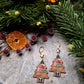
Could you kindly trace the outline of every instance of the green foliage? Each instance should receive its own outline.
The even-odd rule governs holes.
[[[73,9],[73,7],[70,3],[70,0],[69,0],[65,2],[63,2],[65,3],[60,6],[51,5],[51,7],[52,9],[47,12],[49,14],[47,15],[52,15],[53,20],[56,25],[57,23],[56,28],[57,31],[58,29],[58,32],[62,34],[66,39],[68,42],[74,45],[74,47],[71,51],[70,49],[70,54],[74,54],[75,57],[80,57],[78,58],[82,60],[83,58],[84,60],[84,14],[81,10],[81,12],[77,14]],[[84,61],[81,61],[81,62],[83,66],[82,66],[84,69]]]
[[[25,25],[27,26],[25,27],[30,26],[28,27],[35,26],[38,21],[42,21],[40,22],[44,23],[48,20],[47,19],[45,16],[46,8],[45,10],[46,3],[45,3],[41,0],[37,1],[36,0],[35,4],[28,4],[30,3],[23,5],[20,3],[15,5],[15,4],[13,1],[12,4],[13,5],[12,8],[10,3],[9,9],[4,7],[5,8],[1,10],[0,15],[0,30],[5,29],[8,27],[10,30],[12,25],[13,28],[15,26],[13,25],[22,26],[20,25]],[[15,15],[15,11],[19,11],[20,13],[20,15],[19,16]],[[5,13],[8,11],[10,13]],[[7,6],[7,4],[4,5]]]
[[[75,4],[76,5],[71,5],[70,0],[66,1],[63,2],[61,6],[55,5],[59,3],[54,4],[45,2],[44,2],[41,0],[17,0],[19,1],[15,0],[11,0],[13,1],[7,0],[2,0],[0,4],[0,30],[5,30],[9,29],[10,30],[16,28],[16,29],[19,28],[20,30],[21,26],[24,26],[28,28],[32,28],[30,29],[37,27],[38,29],[41,28],[45,28],[46,23],[48,20],[52,20],[53,21],[55,25],[55,29],[59,31],[58,32],[62,34],[68,42],[74,45],[74,47],[70,52],[70,54],[74,54],[75,57],[79,57],[79,60],[80,60],[84,59],[84,15],[83,11],[82,11],[84,6],[83,5],[80,1]],[[36,27],[36,23],[39,21],[43,22],[42,23],[42,25],[38,27],[37,25]],[[82,4],[82,7],[77,10],[76,10],[76,6],[78,7],[77,3],[78,4]],[[47,3],[50,7],[50,8],[48,11],[46,8]],[[80,62],[81,62],[83,66],[82,66],[84,69],[84,61],[79,61]],[[19,15],[14,13],[17,11],[19,12]],[[80,0],[83,2],[84,4],[84,0]],[[76,11],[74,11],[75,8]],[[80,12],[77,11],[81,10],[80,11]]]
[[[82,11],[80,10],[84,11],[84,0],[77,0],[76,4],[74,5],[74,9],[77,11]]]
[[[65,2],[64,5],[63,3],[61,7],[57,6],[55,6],[51,5],[52,9],[53,10],[49,10],[48,13],[49,14],[51,14],[53,19],[56,24],[57,24],[56,29],[57,30],[64,36],[66,37],[66,40],[72,43],[73,42],[77,42],[75,43],[79,42],[80,44],[80,41],[82,45],[83,44],[84,38],[84,14],[82,13],[81,12],[79,16],[76,12],[75,14],[75,10],[74,12],[73,7],[70,3],[70,1]],[[58,20],[56,18],[57,16]],[[77,45],[78,47],[80,46],[78,45]],[[80,16],[82,17],[79,17]]]

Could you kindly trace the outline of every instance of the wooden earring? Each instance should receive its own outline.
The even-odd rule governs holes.
[[[43,54],[44,48],[42,45],[39,49],[40,57],[41,57],[41,61],[36,68],[35,72],[33,76],[35,78],[37,78],[37,83],[44,83],[44,79],[49,79],[48,74],[47,68],[44,62],[44,58],[43,60],[44,56],[44,52]],[[41,50],[42,48],[42,52]]]
[[[54,76],[56,77],[60,77],[61,75],[61,73],[66,73],[64,69],[63,61],[62,60],[59,54],[60,54],[60,50],[59,49],[61,45],[60,45],[59,41],[55,42],[59,44],[59,45],[56,51],[57,52],[57,56],[56,57],[53,61],[51,67],[49,71],[52,72],[54,72]]]

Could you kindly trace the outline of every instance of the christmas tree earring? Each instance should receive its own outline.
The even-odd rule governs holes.
[[[59,55],[60,54],[60,50],[58,49],[62,46],[61,45],[59,41],[55,42],[59,44],[58,45],[56,52],[57,52],[57,56],[56,57],[53,61],[51,67],[49,71],[52,72],[54,72],[54,76],[56,77],[60,77],[61,75],[61,73],[66,73],[64,69],[63,61],[62,60]]]
[[[44,56],[44,52],[43,54],[44,48],[42,45],[39,49],[40,56],[42,60],[41,61],[37,67],[33,76],[35,78],[37,78],[37,83],[44,83],[44,79],[49,79],[48,74],[47,68],[44,62],[44,58],[43,60]]]

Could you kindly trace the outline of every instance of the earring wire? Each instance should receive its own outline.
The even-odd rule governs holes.
[[[57,48],[58,50],[61,46],[61,45],[59,41],[56,41],[55,44]],[[59,44],[58,47],[57,46],[57,44]]]
[[[56,41],[55,44],[57,48],[56,53],[57,51],[57,55],[61,54],[60,53],[60,50],[58,49],[62,46],[61,45],[59,41]],[[58,48],[57,45],[56,44],[58,44]]]
[[[40,56],[43,61],[44,55],[43,50],[44,52],[44,47],[42,45],[39,49]],[[42,50],[41,51],[41,49],[42,49]]]

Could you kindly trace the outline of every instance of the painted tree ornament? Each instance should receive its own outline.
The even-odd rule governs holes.
[[[62,60],[59,55],[60,52],[59,53],[57,51],[57,56],[56,57],[53,61],[51,67],[49,71],[52,72],[54,72],[54,76],[56,77],[60,77],[61,75],[61,73],[66,73],[64,69],[63,61]],[[59,49],[59,48],[56,49],[59,51],[61,51]],[[60,42],[55,42],[58,43]],[[60,44],[59,43],[59,45],[60,45]]]
[[[41,61],[37,67],[33,76],[35,78],[37,78],[37,83],[44,83],[44,79],[49,79],[48,74],[47,68],[45,64],[43,59],[44,57],[43,55],[42,57],[40,56],[42,60]],[[41,47],[40,46],[39,53],[42,54],[44,50],[44,47]],[[41,50],[43,48],[42,52]]]
[[[13,50],[22,49],[25,45],[27,42],[27,40],[25,36],[23,36],[25,35],[17,31],[12,31],[14,32],[9,33],[6,38],[7,43]]]
[[[47,68],[45,64],[44,65],[44,67],[42,67],[43,65],[41,63],[37,66],[37,70],[36,68],[34,75],[32,76],[35,78],[37,78],[37,83],[44,83],[44,79],[49,79],[48,74]],[[41,78],[41,80],[38,79]]]

